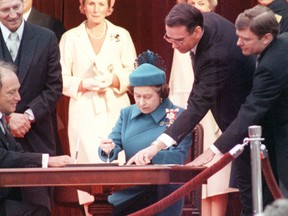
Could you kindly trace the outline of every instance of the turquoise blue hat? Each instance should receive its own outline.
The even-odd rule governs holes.
[[[150,86],[161,85],[165,83],[166,81],[166,75],[164,71],[158,68],[153,65],[148,63],[143,63],[145,64],[142,64],[138,67],[131,73],[129,77],[130,85],[133,86]]]

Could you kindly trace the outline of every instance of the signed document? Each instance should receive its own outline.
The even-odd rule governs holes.
[[[74,164],[66,164],[65,167],[97,167],[112,166],[119,166],[119,163],[76,163]]]

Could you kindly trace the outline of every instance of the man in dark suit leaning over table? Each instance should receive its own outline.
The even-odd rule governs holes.
[[[236,46],[237,38],[235,26],[228,20],[214,13],[202,13],[190,4],[180,3],[174,6],[167,16],[165,22],[166,33],[163,38],[168,42],[171,43],[172,47],[178,50],[182,53],[190,52],[193,59],[194,76],[195,78],[192,90],[188,99],[188,103],[187,108],[163,134],[147,148],[140,151],[128,161],[128,163],[145,164],[149,163],[154,155],[160,150],[172,145],[180,143],[183,139],[201,120],[210,109],[215,119],[215,121],[223,133],[229,125],[236,117],[238,112],[246,97],[251,91],[253,73],[255,68],[255,58],[243,55],[240,48]]]
[[[288,154],[288,68],[287,60],[288,40],[288,33],[283,33],[279,35],[279,24],[273,12],[269,9],[260,5],[258,5],[241,13],[237,18],[235,24],[237,31],[238,38],[237,45],[241,48],[243,55],[258,55],[258,61],[257,67],[254,73],[253,82],[253,87],[251,92],[242,106],[236,118],[222,135],[215,141],[213,149],[209,149],[196,159],[195,163],[204,163],[210,160],[217,152],[216,148],[223,153],[225,153],[234,146],[246,137],[248,133],[248,127],[252,125],[262,125],[262,137],[266,139],[262,142],[267,146],[271,166],[277,182],[280,180],[287,191],[288,187],[288,176],[287,172]],[[237,177],[241,182],[241,192],[246,194],[246,201],[252,203],[251,182],[251,171],[250,156],[243,154],[235,160],[237,168]],[[267,185],[263,184],[263,204],[266,205],[273,200],[267,200],[270,195]],[[254,215],[252,204],[243,215]]]
[[[20,87],[18,79],[15,73],[15,68],[10,64],[0,61],[0,139],[0,168],[10,168],[33,167],[59,167],[69,163],[73,163],[73,159],[68,156],[63,156],[51,157],[47,154],[24,152],[20,144],[16,142],[12,135],[11,135],[7,125],[5,115],[15,111],[17,103],[21,100],[20,95],[18,91]],[[34,196],[41,193],[40,188],[35,187],[31,192],[33,193],[25,193],[25,197],[21,192],[22,188],[0,188],[0,216],[17,216],[17,215],[21,216],[26,215],[42,216],[51,215],[49,208],[51,207],[49,206],[40,205],[43,203],[51,203],[48,197]]]
[[[183,139],[200,121],[210,109],[221,131],[224,131],[235,118],[240,108],[246,97],[251,91],[253,72],[255,68],[255,59],[252,57],[247,57],[242,54],[240,48],[236,46],[237,38],[235,26],[229,21],[215,13],[202,13],[197,9],[191,5],[186,3],[179,3],[174,6],[165,19],[166,33],[163,38],[171,44],[173,48],[178,50],[182,53],[193,53],[195,62],[193,66],[195,79],[193,85],[188,101],[187,108],[165,132],[152,145],[136,154],[128,163],[147,164],[158,151],[174,144],[180,143]]]

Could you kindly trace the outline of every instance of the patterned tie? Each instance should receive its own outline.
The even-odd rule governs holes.
[[[6,120],[4,115],[3,114],[1,120],[0,118],[1,123],[1,127],[2,131],[4,134],[5,135],[6,135],[8,130],[9,130],[8,127]]]
[[[17,56],[18,50],[18,45],[19,37],[17,33],[15,32],[11,32],[8,38],[8,45],[7,43],[9,51],[13,60],[14,62]]]
[[[10,143],[13,143],[13,139],[11,133],[10,135],[9,127],[5,118],[5,115],[2,115],[2,119],[1,117],[0,122],[1,126],[0,124],[3,133],[6,139],[6,143],[5,141],[4,143],[9,150]]]

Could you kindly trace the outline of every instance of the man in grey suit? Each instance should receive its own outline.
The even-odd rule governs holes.
[[[9,123],[12,135],[17,138],[17,142],[20,142],[25,151],[41,153],[47,153],[53,156],[56,154],[56,145],[54,132],[52,124],[52,118],[51,114],[55,108],[57,102],[62,93],[62,83],[60,59],[60,54],[57,39],[54,33],[47,29],[28,23],[23,20],[23,0],[0,0],[0,27],[1,31],[0,36],[0,59],[13,64],[17,67],[17,75],[21,86],[19,90],[21,100],[16,107],[16,111],[11,113]],[[51,191],[47,190],[41,197],[49,197]],[[11,33],[17,33],[16,42],[12,40]],[[50,206],[50,201],[48,200],[43,205]],[[11,53],[16,53],[14,60]],[[13,43],[17,45],[15,51],[15,45],[11,46]]]

